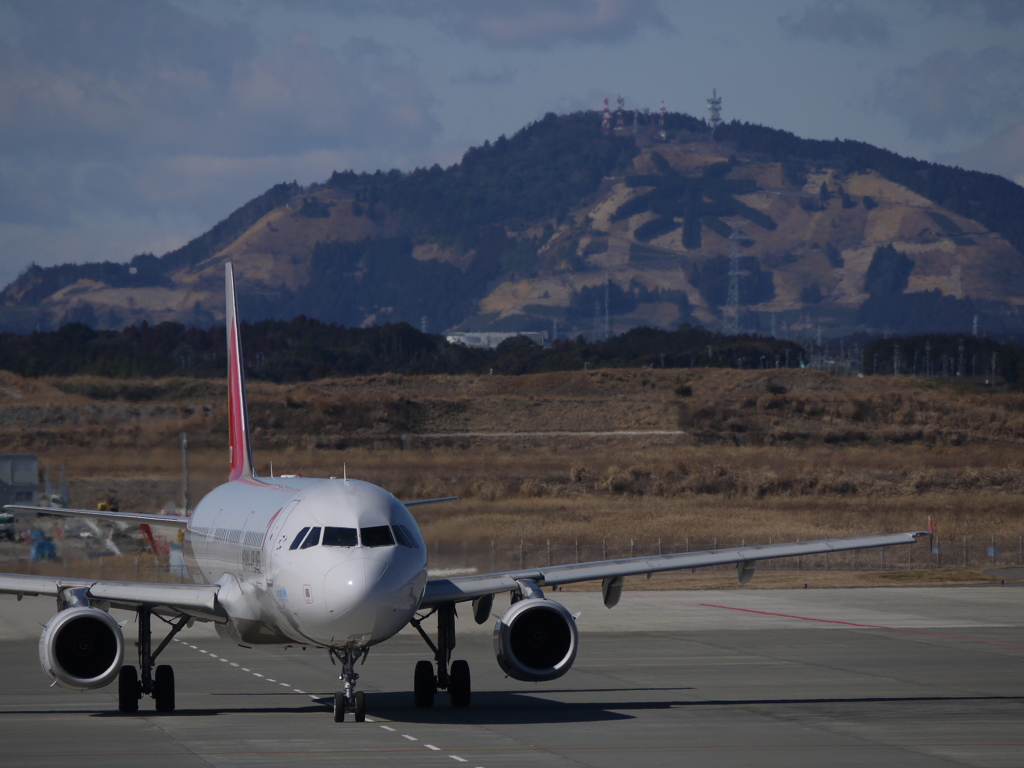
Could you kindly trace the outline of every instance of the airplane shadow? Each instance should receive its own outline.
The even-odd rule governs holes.
[[[506,692],[474,692],[471,707],[464,709],[451,708],[445,694],[438,694],[434,707],[427,709],[415,708],[408,693],[376,693],[367,696],[368,716],[376,715],[396,722],[434,724],[499,725],[617,721],[635,718],[635,712],[714,706],[819,706],[823,704],[848,704],[853,705],[887,703],[897,704],[960,701],[1024,701],[1024,697],[1005,696],[862,697],[798,699],[702,700],[684,700],[668,697],[651,700],[602,700],[579,702],[553,701],[529,694]],[[588,693],[592,691],[570,691],[574,693]]]
[[[370,718],[379,717],[395,722],[428,724],[507,725],[619,721],[635,718],[631,712],[700,707],[783,706],[819,706],[825,704],[844,704],[848,705],[1002,701],[1024,703],[1022,696],[913,696],[705,700],[683,700],[668,696],[645,701],[605,700],[578,702],[552,701],[530,693],[499,691],[474,691],[472,707],[456,709],[450,706],[445,693],[439,693],[432,708],[421,709],[414,706],[410,692],[372,692],[367,695],[367,713]],[[83,715],[100,718],[175,717],[213,717],[235,714],[325,714],[333,701],[330,696],[325,695],[318,699],[295,705],[215,706],[189,709],[180,708],[171,713],[159,713],[142,707],[139,713],[122,713],[115,710],[91,711],[73,708],[4,710],[9,715]],[[675,688],[609,689],[564,691],[568,693],[649,692],[684,690]],[[249,696],[260,700],[270,695],[279,700],[279,694],[213,694],[235,696]]]

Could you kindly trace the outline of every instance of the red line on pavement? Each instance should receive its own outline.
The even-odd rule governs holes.
[[[814,622],[834,624],[863,628],[879,629],[912,633],[970,641],[1002,646],[1024,649],[1024,645],[951,634],[916,629],[867,624],[838,620],[832,620],[780,613],[706,603],[696,603],[668,598],[655,598],[659,599],[665,599],[686,604],[771,616]]]

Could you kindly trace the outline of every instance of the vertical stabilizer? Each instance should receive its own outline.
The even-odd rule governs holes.
[[[251,452],[246,394],[240,337],[240,331],[233,277],[232,263],[228,262],[225,266],[226,294],[226,320],[228,367],[229,430],[230,469],[229,480],[245,479],[254,477]]]

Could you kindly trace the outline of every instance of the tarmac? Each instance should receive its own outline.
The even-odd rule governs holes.
[[[461,617],[455,657],[470,661],[474,687],[472,707],[454,710],[441,692],[433,709],[415,709],[411,692],[414,663],[430,654],[422,640],[410,630],[371,650],[358,683],[367,696],[367,723],[335,723],[322,698],[334,692],[337,677],[324,650],[241,648],[218,639],[209,626],[196,625],[169,645],[159,662],[173,664],[177,683],[177,711],[158,715],[147,699],[136,716],[117,713],[116,685],[83,694],[50,687],[37,662],[38,624],[53,614],[52,600],[0,598],[0,762],[5,766],[264,766],[296,765],[423,766],[750,766],[1021,766],[1024,761],[1024,586],[626,592],[616,609],[604,608],[597,593],[552,594],[579,616],[580,648],[573,670],[559,680],[539,685],[504,678],[493,657],[489,630]],[[132,615],[124,614],[127,641],[134,640]]]

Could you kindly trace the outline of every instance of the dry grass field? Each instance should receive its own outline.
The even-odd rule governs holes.
[[[525,376],[406,377],[391,375],[281,385],[253,382],[249,391],[257,470],[348,477],[378,482],[404,500],[458,494],[461,502],[419,508],[415,511],[429,544],[486,548],[490,541],[637,543],[703,546],[920,529],[931,515],[943,542],[1017,541],[1024,533],[1024,394],[992,391],[966,381],[884,377],[851,378],[810,371],[662,370],[583,371]],[[225,387],[220,381],[173,380],[128,382],[85,378],[33,380],[0,373],[0,434],[6,451],[36,451],[53,476],[65,465],[73,504],[91,507],[112,488],[127,508],[149,512],[180,498],[181,468],[178,434],[189,433],[192,501],[224,479],[226,460]]]

